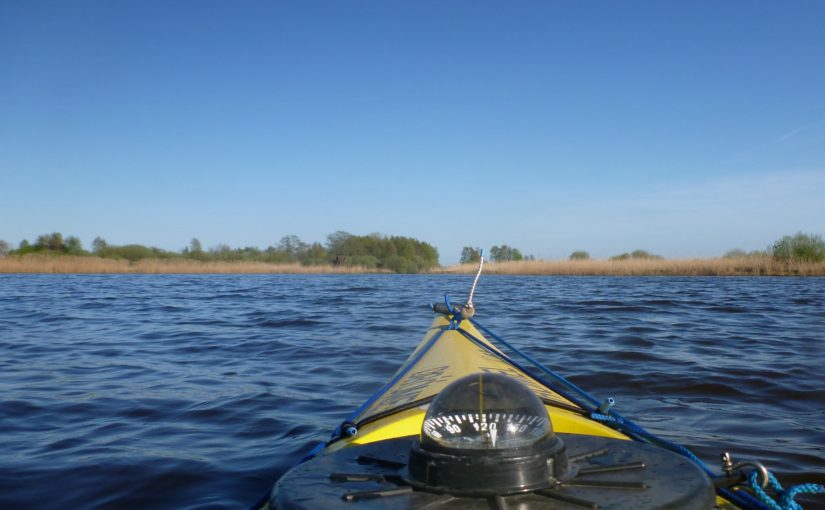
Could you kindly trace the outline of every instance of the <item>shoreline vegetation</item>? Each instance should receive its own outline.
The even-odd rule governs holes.
[[[787,262],[776,261],[771,257],[755,257],[750,256],[737,258],[683,259],[567,260],[527,260],[484,264],[484,274],[551,276],[825,276],[825,262],[812,263],[795,261]],[[460,264],[430,271],[434,273],[463,274],[474,274],[477,270],[477,264]]]
[[[779,261],[769,256],[747,256],[732,258],[685,259],[561,260],[526,260],[485,263],[484,274],[491,275],[568,276],[825,276],[825,262]],[[10,255],[0,259],[0,274],[24,273],[41,274],[307,274],[377,274],[394,272],[387,269],[349,265],[335,265],[331,264],[305,265],[298,263],[273,263],[249,261],[201,261],[190,259],[142,259],[134,261],[87,256],[28,254],[22,256]],[[426,274],[474,274],[479,266],[474,262],[429,269]]]
[[[99,237],[94,240],[92,250],[86,251],[78,238],[55,233],[40,235],[33,244],[23,239],[17,249],[11,249],[7,242],[0,240],[0,273],[125,274],[374,274],[387,273],[465,274],[475,273],[483,249],[465,245],[458,264],[441,267],[437,249],[428,243],[407,237],[374,234],[360,236],[338,231],[328,236],[326,243],[306,243],[293,235],[284,236],[277,244],[261,249],[253,247],[235,248],[223,245],[204,250],[197,238],[192,239],[188,246],[177,252],[135,244],[111,245]],[[723,257],[700,259],[670,259],[642,250],[616,255],[605,260],[592,259],[587,251],[573,251],[567,260],[538,260],[509,245],[493,246],[489,251],[490,263],[484,267],[486,274],[579,276],[825,276],[825,242],[820,235],[799,233],[779,239],[764,251],[745,252],[741,250],[730,250]]]
[[[46,273],[69,274],[343,274],[366,273],[389,273],[389,270],[368,269],[363,267],[326,264],[320,265],[302,265],[298,263],[277,263],[250,261],[202,261],[190,259],[167,259],[149,258],[132,261],[124,259],[108,259],[92,256],[63,256],[31,254],[20,256],[8,256],[0,259],[0,274],[9,273],[30,273],[41,274]]]

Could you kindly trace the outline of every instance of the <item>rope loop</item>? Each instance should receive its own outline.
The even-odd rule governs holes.
[[[446,329],[452,330],[456,330],[459,326],[462,319],[461,313],[459,309],[454,308],[448,295],[445,294],[444,299],[445,305],[450,312],[450,322]]]
[[[761,486],[758,479],[759,474],[759,470],[753,470],[748,477],[748,481],[752,489],[761,502],[772,510],[803,510],[802,506],[794,500],[798,494],[809,493],[814,494],[821,493],[825,493],[825,487],[819,484],[809,483],[801,484],[794,486],[785,491],[773,473],[768,473],[768,484],[772,490],[776,493],[776,499],[770,496]]]

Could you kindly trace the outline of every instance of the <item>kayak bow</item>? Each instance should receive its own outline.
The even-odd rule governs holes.
[[[403,508],[536,509],[592,508],[647,509],[771,508],[758,499],[760,489],[746,485],[749,474],[744,464],[734,465],[728,456],[718,477],[683,447],[664,441],[611,410],[612,400],[601,403],[542,365],[527,369],[486,338],[479,329],[509,348],[514,348],[478,324],[464,308],[456,310],[448,304],[432,306],[438,314],[419,345],[389,381],[336,429],[330,440],[320,445],[277,482],[263,506],[282,510],[324,508],[369,509]],[[769,475],[759,463],[750,463],[760,475],[749,478],[767,485]]]

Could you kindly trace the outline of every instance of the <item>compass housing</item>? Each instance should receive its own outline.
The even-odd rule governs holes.
[[[554,434],[549,416],[543,403],[526,385],[511,377],[497,373],[476,373],[456,380],[441,391],[431,404],[425,416],[419,440],[411,447],[408,469],[408,481],[411,485],[431,491],[467,496],[509,495],[552,487],[569,472],[568,461],[564,442]]]

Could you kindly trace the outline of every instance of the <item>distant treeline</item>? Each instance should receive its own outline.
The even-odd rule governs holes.
[[[766,250],[762,250],[746,252],[740,249],[731,249],[722,256],[726,259],[753,258],[769,258],[778,262],[805,262],[816,263],[825,261],[825,242],[820,235],[799,233],[792,235],[787,235],[769,245]],[[524,256],[519,249],[504,245],[490,247],[487,258],[494,262],[512,262],[524,260],[534,260],[534,256]],[[646,250],[638,249],[631,252],[626,252],[609,257],[608,261],[651,260],[664,260],[663,256],[654,254]],[[463,248],[460,259],[460,264],[474,263],[478,262],[482,252],[480,248],[467,246]],[[575,250],[567,257],[572,261],[592,260],[590,254],[583,250]]]
[[[536,260],[532,255],[524,256],[519,249],[506,245],[494,246],[487,252],[486,259],[495,262],[505,262],[527,260]],[[482,253],[482,249],[478,247],[465,246],[462,250],[459,263],[463,264],[468,263],[476,263],[480,260]]]
[[[325,243],[307,243],[294,235],[283,236],[277,244],[263,249],[255,247],[233,248],[223,244],[205,250],[197,238],[193,238],[188,246],[177,252],[137,244],[111,245],[98,236],[88,252],[77,237],[54,233],[41,235],[32,243],[24,239],[17,249],[12,249],[6,241],[0,240],[0,257],[11,255],[23,256],[30,254],[89,256],[134,262],[149,259],[165,260],[180,259],[208,262],[259,262],[273,264],[299,264],[305,266],[331,265],[401,273],[414,273],[439,267],[438,252],[434,246],[412,238],[379,234],[361,236],[339,231],[328,235]],[[767,250],[746,252],[738,249],[728,251],[722,258],[729,259],[769,259],[779,263],[801,262],[806,263],[825,263],[825,243],[820,235],[799,233],[785,236],[768,246]],[[536,260],[532,255],[524,256],[520,250],[505,244],[491,247],[486,257],[494,262],[515,262]],[[611,256],[608,261],[665,260],[660,256],[642,249]],[[479,247],[464,246],[460,258],[460,264],[478,263],[482,252]],[[577,249],[568,256],[571,261],[591,261],[590,253]]]
[[[820,235],[808,234],[800,232],[793,235],[787,235],[776,241],[765,250],[760,250],[747,252],[740,249],[731,249],[722,256],[726,259],[761,258],[770,258],[779,262],[805,262],[816,263],[825,261],[825,242]],[[624,253],[610,257],[609,261],[644,260],[665,260],[662,256],[653,254],[645,250],[636,250],[629,253]],[[574,261],[592,259],[587,251],[578,250],[570,253],[569,260]]]
[[[368,269],[385,270],[400,273],[415,273],[439,266],[437,249],[428,243],[406,237],[375,234],[361,236],[339,231],[327,236],[326,243],[306,243],[293,234],[285,236],[275,245],[262,249],[255,247],[233,248],[223,244],[205,250],[197,238],[193,238],[188,246],[177,252],[137,244],[113,245],[98,237],[94,240],[90,251],[85,250],[79,238],[55,233],[40,235],[33,244],[24,239],[17,249],[11,249],[5,241],[0,240],[0,255],[23,255],[35,253],[59,255],[92,256],[108,259],[119,259],[134,262],[145,259],[189,259],[207,262],[260,262],[278,264],[327,265],[360,266]]]

